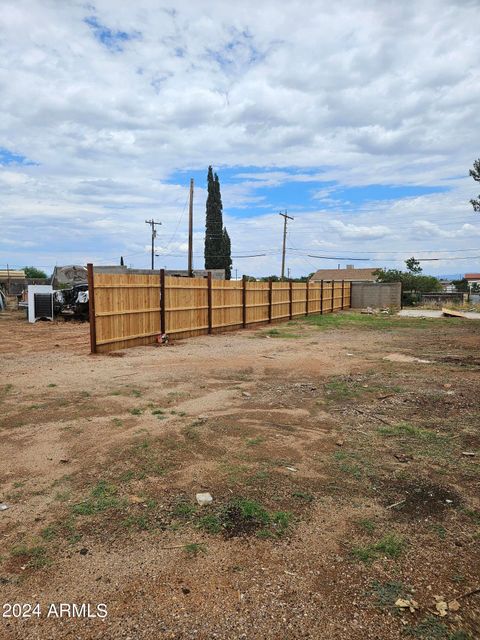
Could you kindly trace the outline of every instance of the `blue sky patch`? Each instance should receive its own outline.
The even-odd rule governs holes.
[[[113,30],[99,22],[95,16],[90,16],[84,19],[84,21],[91,29],[96,39],[107,48],[111,51],[119,52],[123,50],[122,43],[139,37],[141,35],[137,32],[128,33],[120,30]]]
[[[236,218],[246,218],[273,213],[286,209],[291,213],[324,210],[348,212],[353,214],[363,212],[369,203],[415,197],[448,191],[450,187],[442,186],[382,185],[376,184],[354,187],[345,187],[334,181],[321,180],[321,170],[282,168],[262,169],[255,167],[235,167],[216,169],[224,192],[226,187],[235,186],[244,189],[245,201],[242,205],[224,207],[225,212]],[[207,169],[178,171],[170,176],[168,183],[187,185],[192,176],[198,188],[206,188]],[[275,183],[270,185],[267,181],[270,173]],[[275,179],[275,174],[280,174],[279,178]],[[224,204],[228,200],[224,197]]]
[[[17,154],[5,148],[0,147],[0,165],[4,166],[13,165],[31,166],[37,164],[21,154]]]

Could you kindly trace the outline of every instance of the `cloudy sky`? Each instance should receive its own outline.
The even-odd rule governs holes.
[[[296,219],[289,226],[287,265],[294,277],[361,258],[356,265],[398,267],[409,256],[442,258],[422,265],[429,273],[454,274],[480,270],[480,214],[475,214],[469,202],[480,190],[467,173],[480,153],[479,0],[332,1],[316,0],[240,0],[236,3],[156,0],[78,2],[74,0],[1,0],[0,5],[0,265],[33,265],[49,270],[56,264],[117,264],[121,255],[134,267],[149,266],[149,218],[161,221],[157,242],[157,267],[180,268],[186,264],[187,206],[189,178],[195,178],[195,266],[202,267],[206,170],[211,163],[220,176],[226,226],[231,236],[233,256],[265,254],[259,257],[233,259],[239,274],[270,275],[280,270],[283,209]]]

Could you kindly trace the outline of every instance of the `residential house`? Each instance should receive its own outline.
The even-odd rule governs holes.
[[[476,289],[480,286],[480,273],[468,273],[463,277],[468,281],[469,287],[471,289],[473,288]],[[475,287],[473,286],[476,285]]]
[[[312,282],[329,281],[336,280],[341,281],[341,280],[353,282],[376,282],[377,280],[375,273],[379,267],[361,268],[357,268],[353,265],[346,265],[346,268],[328,269],[319,269],[313,274],[310,280]]]

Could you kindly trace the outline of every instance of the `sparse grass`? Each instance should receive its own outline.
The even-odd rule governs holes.
[[[442,322],[435,318],[413,318],[382,315],[371,315],[354,312],[339,313],[307,316],[303,321],[307,324],[314,326],[321,330],[332,329],[349,329],[388,331],[393,331],[397,329],[411,328],[420,329],[428,329],[434,323]]]
[[[190,503],[181,501],[172,510],[172,515],[176,517],[183,518],[187,519],[192,517],[196,511],[196,507]]]
[[[372,520],[368,519],[363,519],[358,521],[358,526],[364,531],[369,534],[372,534],[376,528],[375,524]]]
[[[53,540],[57,535],[57,531],[54,525],[50,525],[46,527],[39,533],[44,540],[49,541]]]
[[[49,383],[47,386],[47,387],[52,388],[56,387],[57,385],[54,383]]]
[[[468,634],[461,630],[453,632],[435,616],[429,615],[421,622],[414,626],[409,625],[405,627],[404,632],[406,636],[417,638],[424,640],[470,640],[471,637]]]
[[[85,515],[83,516],[95,515],[110,509],[118,509],[124,505],[125,501],[117,497],[117,488],[113,485],[109,484],[104,481],[100,481],[92,490],[89,497],[85,500],[72,506],[71,510],[74,515]]]
[[[377,580],[373,580],[368,591],[368,594],[374,596],[377,606],[384,607],[393,607],[397,599],[401,597],[404,598],[410,591],[401,582],[393,581],[380,582]]]
[[[251,447],[251,446],[255,446],[263,443],[264,442],[264,438],[260,437],[255,437],[257,438],[250,438],[246,440],[246,446]]]
[[[402,422],[395,425],[382,427],[378,429],[378,433],[383,436],[389,438],[400,438],[404,444],[404,449],[406,453],[413,453],[427,457],[436,458],[448,458],[451,450],[451,442],[449,437],[426,428],[417,426],[407,422]]]
[[[0,391],[0,398],[4,397],[5,396],[11,391],[13,390],[13,384],[12,384],[8,383],[10,384],[3,385]]]
[[[144,410],[140,408],[133,408],[128,411],[133,415],[136,416],[142,415],[142,414]]]
[[[312,494],[300,491],[292,492],[292,496],[299,499],[303,500],[306,502],[311,502],[314,500],[314,496]]]
[[[129,515],[122,523],[123,526],[128,529],[134,529],[142,531],[149,530],[151,527],[149,523],[148,518],[144,515]]]
[[[86,391],[81,391],[79,395],[83,398],[87,398],[91,396],[90,392]]]
[[[54,497],[55,500],[61,502],[67,502],[70,498],[72,493],[68,490],[64,490],[66,491],[61,491],[56,493]]]
[[[292,333],[287,330],[281,329],[273,328],[266,331],[257,334],[257,337],[265,338],[265,337],[285,339],[297,339],[302,337],[298,334]]]
[[[112,419],[112,423],[115,427],[119,427],[123,426],[124,423],[123,422],[120,418],[116,417]]]
[[[191,557],[195,557],[199,555],[200,553],[205,554],[207,553],[207,548],[205,544],[197,543],[189,543],[184,546],[184,551]]]
[[[12,553],[13,556],[21,558],[28,568],[38,569],[47,566],[50,562],[46,548],[40,545],[29,547],[25,545],[18,545],[13,548]]]
[[[154,415],[159,416],[164,414],[165,412],[165,410],[160,408],[155,408],[157,409],[152,409],[151,413]]]
[[[400,537],[395,534],[387,534],[377,542],[364,546],[353,547],[351,551],[352,557],[365,563],[369,563],[383,555],[393,559],[399,558],[406,545],[405,541]]]
[[[254,534],[262,538],[279,537],[285,534],[293,522],[293,514],[286,511],[277,511],[271,513],[257,501],[243,498],[235,498],[214,513],[207,514],[198,520],[197,526],[211,534],[224,533],[225,537],[230,537]]]
[[[441,540],[445,540],[447,533],[446,529],[441,525],[439,524],[432,524],[431,527],[432,531],[437,534],[437,535]]]
[[[131,391],[131,395],[138,398],[142,396],[142,391],[138,389],[132,389]]]

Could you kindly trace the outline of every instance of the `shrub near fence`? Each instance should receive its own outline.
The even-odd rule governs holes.
[[[342,281],[313,283],[227,281],[201,278],[167,277],[163,270],[146,275],[132,274],[109,274],[95,272],[91,263],[88,267],[90,307],[90,340],[92,353],[110,351],[154,343],[159,335],[166,333],[177,338],[183,338],[257,324],[288,319],[312,313],[327,313],[350,307],[351,283]]]

